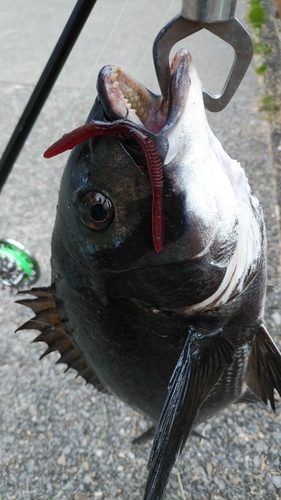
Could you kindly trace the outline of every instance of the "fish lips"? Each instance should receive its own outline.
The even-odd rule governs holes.
[[[188,96],[188,90],[190,85],[189,70],[192,60],[190,53],[186,49],[181,49],[176,54],[173,59],[170,70],[170,87],[167,100],[163,99],[162,95],[157,95],[150,91],[142,84],[122,71],[120,67],[109,65],[102,68],[98,76],[97,83],[97,91],[105,113],[110,121],[122,119],[126,119],[141,126],[151,133],[155,134],[164,139],[167,128],[173,127],[184,109],[185,103]],[[164,134],[160,133],[165,126]]]

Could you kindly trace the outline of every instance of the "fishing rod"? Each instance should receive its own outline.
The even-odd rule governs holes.
[[[78,0],[45,67],[37,83],[8,143],[0,161],[0,192],[3,187],[24,144],[44,104],[77,39],[95,4],[97,0]]]
[[[46,100],[54,85],[94,6],[97,0],[78,0],[46,65],[19,120],[2,156],[0,162],[0,193],[23,146]],[[18,287],[23,281],[26,283],[34,283],[39,278],[39,266],[37,261],[23,245],[12,239],[0,239],[0,284],[5,287]]]

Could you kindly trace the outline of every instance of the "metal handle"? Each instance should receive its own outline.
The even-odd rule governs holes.
[[[228,21],[234,17],[236,5],[236,0],[182,0],[182,7],[181,16],[186,19],[197,22],[211,23],[224,22]]]
[[[170,80],[170,74],[169,55],[172,48],[177,42],[203,29],[208,30],[232,46],[235,52],[235,59],[222,91],[215,95],[210,94],[205,88],[203,94],[205,106],[209,111],[218,112],[225,108],[235,93],[245,74],[252,58],[253,52],[253,44],[250,36],[246,30],[236,18],[223,23],[210,23],[196,22],[185,19],[181,16],[178,16],[171,21],[160,31],[155,40],[153,48],[153,55],[156,73],[161,91],[165,101],[168,97]]]

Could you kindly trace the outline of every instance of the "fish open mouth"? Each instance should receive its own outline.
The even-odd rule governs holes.
[[[126,119],[143,127],[155,134],[158,134],[166,124],[168,116],[175,106],[183,108],[187,87],[186,83],[189,83],[188,70],[191,59],[190,55],[186,50],[182,49],[174,56],[171,66],[171,81],[169,95],[167,102],[163,99],[162,95],[157,95],[148,90],[146,87],[122,71],[120,67],[110,65],[103,67],[98,76],[97,87],[99,97],[105,113],[110,121],[121,119]]]
[[[99,73],[97,86],[98,92],[104,111],[110,120],[123,119],[127,119],[139,125],[143,126],[157,135],[166,122],[167,114],[167,103],[164,103],[162,96],[158,96],[152,93],[137,81],[125,73],[118,66],[105,66]]]
[[[163,138],[165,141],[165,132],[176,124],[182,113],[187,99],[188,91],[190,85],[189,72],[191,57],[187,50],[181,49],[174,57],[171,66],[171,78],[168,98],[166,102],[161,95],[155,95],[138,82],[126,74],[119,68],[115,66],[105,66],[99,73],[97,85],[99,96],[107,121],[91,121],[67,134],[45,151],[44,158],[50,158],[67,150],[93,137],[105,135],[112,135],[122,140],[132,139],[139,147],[143,154],[144,164],[137,163],[141,170],[146,169],[150,181],[152,193],[152,232],[154,248],[158,252],[162,251],[164,240],[163,165],[165,156],[161,153]],[[165,130],[161,137],[161,129]]]

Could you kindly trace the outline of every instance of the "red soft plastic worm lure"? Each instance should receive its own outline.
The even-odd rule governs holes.
[[[160,252],[163,248],[164,236],[164,219],[163,196],[163,176],[162,163],[154,142],[148,134],[137,125],[124,120],[117,120],[113,122],[108,122],[92,121],[80,127],[65,135],[45,151],[44,158],[50,158],[71,149],[80,143],[96,136],[105,135],[112,135],[123,140],[127,135],[132,136],[141,146],[147,160],[147,165],[152,193],[152,235],[154,247],[156,252]]]

